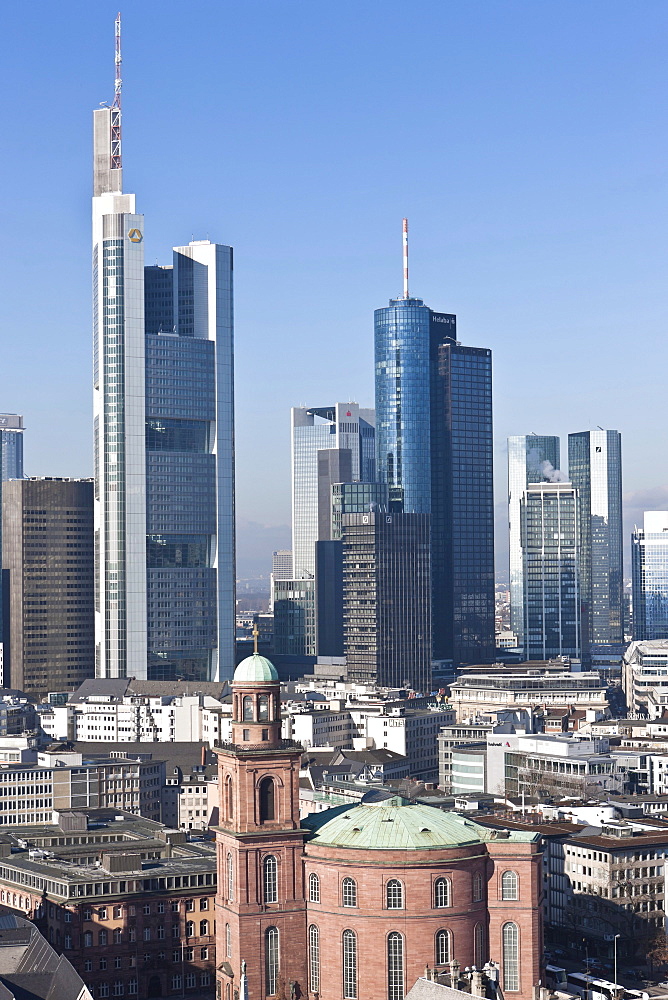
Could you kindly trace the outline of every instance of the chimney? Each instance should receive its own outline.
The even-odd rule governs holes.
[[[460,963],[454,958],[450,963],[450,971],[451,985],[450,983],[452,989],[459,989],[459,979]]]
[[[483,983],[483,973],[474,967],[471,970],[471,996],[485,997],[485,987]]]
[[[202,746],[201,751],[201,765],[204,767],[206,764],[206,757],[207,751],[206,746]]]

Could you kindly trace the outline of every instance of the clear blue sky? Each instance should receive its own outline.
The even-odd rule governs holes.
[[[602,425],[622,430],[629,520],[645,506],[668,506],[666,454],[666,263],[668,176],[666,48],[668,9],[666,0],[412,0],[256,0],[179,3],[130,0],[124,6],[124,178],[146,216],[146,261],[169,262],[171,246],[206,237],[235,246],[237,377],[237,470],[242,574],[254,556],[286,542],[289,519],[289,406],[352,399],[372,405],[372,312],[401,290],[401,217],[410,217],[411,291],[435,309],[457,312],[461,341],[494,350],[497,500],[503,525],[506,435],[518,433],[561,433]],[[62,1],[10,5],[3,14],[3,173],[0,411],[23,412],[26,419],[26,471],[34,476],[91,474],[90,192],[91,110],[113,92],[113,23],[117,4]]]

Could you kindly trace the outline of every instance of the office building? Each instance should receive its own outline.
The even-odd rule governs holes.
[[[494,589],[491,354],[490,350],[463,346],[457,340],[455,315],[434,312],[420,299],[410,297],[406,278],[403,298],[391,299],[387,308],[375,310],[375,371],[377,468],[379,481],[387,483],[391,510],[432,515],[433,659],[460,662],[494,662]]]
[[[17,414],[0,414],[0,477],[2,481],[10,479],[23,478],[23,436],[24,432],[23,417]]]
[[[232,249],[205,240],[174,248],[172,267],[143,267],[144,221],[135,208],[135,195],[122,193],[120,82],[118,77],[114,105],[94,111],[94,192],[93,205],[95,520],[97,559],[96,650],[97,673],[103,677],[215,679],[231,676],[234,663],[235,621],[233,403]]]
[[[629,714],[634,717],[646,717],[652,719],[661,719],[668,710],[668,637],[645,640],[633,640],[626,649],[622,661],[622,684]]]
[[[510,580],[510,627],[516,638],[514,645],[522,648],[524,644],[524,608],[523,555],[521,535],[521,501],[528,484],[545,481],[556,476],[560,466],[560,442],[558,437],[532,434],[508,437],[509,576]]]
[[[577,710],[592,710],[599,718],[608,714],[607,689],[598,671],[570,672],[568,664],[558,663],[547,669],[533,669],[533,664],[520,664],[516,671],[504,666],[498,671],[465,671],[450,686],[450,704],[455,711],[458,722],[463,722],[482,714],[486,715],[504,710],[521,711],[531,717],[532,710],[537,706],[542,706],[546,709],[571,706]]]
[[[71,690],[94,673],[94,620],[93,485],[92,480],[48,479],[20,479],[4,483],[2,516],[4,524],[3,568],[7,587],[8,618],[5,647],[5,685],[39,697],[50,690]]]
[[[588,662],[598,646],[616,644],[623,643],[622,599],[623,589],[622,486],[621,481],[621,435],[617,430],[598,430],[569,434],[569,478],[578,494],[579,522],[579,568],[583,658]]]
[[[389,513],[388,498],[388,488],[386,483],[360,482],[340,482],[332,485],[331,492],[331,539],[342,539],[342,517],[346,514],[374,512],[383,513]]]
[[[635,640],[651,640],[668,639],[668,511],[646,511],[644,516],[642,528],[635,527],[632,536],[633,635]]]
[[[523,558],[524,610],[524,647],[526,660],[544,660],[559,656],[580,657],[580,605],[578,564],[579,544],[577,492],[570,482],[543,483],[529,484],[524,492],[521,502],[521,523]]]
[[[314,577],[305,579],[277,580],[274,584],[274,633],[273,646],[275,654],[285,656],[315,656],[316,646],[316,590]]]
[[[269,613],[273,613],[274,595],[274,581],[281,579],[288,579],[292,578],[292,550],[279,550],[272,553],[272,571],[270,575]]]
[[[327,540],[331,537],[330,518],[332,484],[340,482],[375,481],[375,452],[374,410],[361,408],[355,403],[336,403],[335,405],[319,408],[293,408],[291,412],[293,572],[294,579],[313,578],[315,574],[315,544],[318,539]]]
[[[343,515],[343,631],[348,680],[398,687],[409,687],[426,694],[431,690],[431,569],[429,516],[425,514],[385,513]]]

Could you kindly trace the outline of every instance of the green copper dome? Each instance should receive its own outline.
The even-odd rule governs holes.
[[[457,813],[443,811],[431,805],[412,804],[399,796],[384,798],[349,807],[341,806],[319,813],[311,813],[301,820],[302,827],[312,832],[307,842],[318,845],[369,850],[423,850],[474,845],[492,839],[490,830]],[[536,834],[523,832],[518,839],[533,840],[537,838]]]
[[[238,664],[234,674],[233,683],[258,683],[277,682],[279,679],[276,669],[269,659],[257,653],[253,653]]]

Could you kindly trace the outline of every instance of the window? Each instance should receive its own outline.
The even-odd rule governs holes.
[[[343,997],[347,1000],[356,1000],[357,996],[357,943],[356,934],[351,930],[348,929],[343,932],[342,940],[343,956]]]
[[[112,995],[115,996],[124,996],[124,985],[121,980],[117,980],[113,982]]]
[[[113,941],[116,946],[122,943],[122,931],[119,927],[113,930]]]
[[[357,889],[356,882],[351,878],[344,878],[342,885],[342,898],[344,907],[357,907]]]
[[[162,924],[157,927],[157,939],[160,940],[164,940],[165,938],[165,928]]]
[[[130,943],[136,943],[136,927],[130,927],[128,931],[128,939]],[[178,936],[178,928],[176,928],[177,934]]]
[[[227,958],[231,958],[232,954],[231,928],[228,922],[225,926],[226,955]]]
[[[69,932],[64,935],[64,949],[72,949],[72,936]]]
[[[190,972],[186,974],[185,980],[185,984],[186,988],[194,988],[197,984],[196,977],[196,973]]]
[[[143,930],[143,940],[146,941],[150,941],[151,939],[151,928],[146,926]]]
[[[319,944],[319,928],[315,925],[310,925],[309,930],[309,978],[310,990],[315,993],[318,993],[320,989],[320,967]]]
[[[243,701],[243,721],[253,721],[253,700],[251,696],[244,696]]]
[[[165,912],[165,903],[160,901],[157,905],[157,911],[160,915],[161,914]]]
[[[209,933],[209,924],[207,919],[200,921],[200,936],[207,936]]]
[[[386,905],[388,909],[392,909],[403,908],[403,885],[398,879],[390,879],[386,885]]]
[[[207,898],[204,898],[200,899],[200,910],[208,910],[208,900]]]
[[[172,953],[172,961],[175,965],[181,961],[182,955],[180,951],[175,949]]]
[[[83,943],[84,947],[92,947],[93,941],[93,937],[92,932],[86,931],[83,936]]]
[[[263,864],[264,874],[264,903],[275,903],[278,901],[277,874],[277,861],[275,856],[271,855],[265,857]]]
[[[208,960],[209,955],[209,951],[208,947],[202,947],[200,950],[200,960],[205,961],[203,960]],[[229,955],[228,953],[228,957],[230,957]]]
[[[174,939],[178,939],[180,935],[180,930],[178,924],[174,924],[172,927],[172,936]],[[131,927],[130,932],[131,935],[130,940],[134,940],[132,935],[134,929]]]
[[[121,957],[116,957],[114,960],[114,968],[117,969],[121,969],[122,967],[122,961]]]
[[[194,911],[195,907],[195,903],[193,899],[188,899],[186,902],[186,912],[190,912]]]
[[[98,914],[99,918],[102,920],[106,920],[107,918],[107,909],[108,908],[104,907],[99,909]]]
[[[502,900],[516,900],[519,898],[518,891],[518,877],[516,872],[512,871],[506,871],[502,874],[501,881],[501,896]]]
[[[233,794],[233,785],[232,778],[228,775],[225,786],[226,790],[227,813],[228,819],[232,820],[234,815]]]
[[[450,936],[448,930],[439,930],[436,935],[435,961],[437,965],[443,965],[450,962]]]
[[[86,921],[90,921],[92,918],[92,911],[90,908],[86,908],[83,912],[83,919]]]
[[[182,987],[182,976],[179,974],[174,974],[171,979],[172,986],[172,990],[180,990]]]
[[[109,983],[103,982],[98,984],[98,997],[103,998],[109,997]]]
[[[403,1000],[404,994],[403,942],[402,935],[398,932],[391,932],[388,936],[387,942],[388,976],[388,1000]]]
[[[319,879],[316,873],[311,873],[309,876],[309,902],[320,902],[320,890]]]
[[[122,917],[122,907],[117,905],[114,909],[113,914],[114,912],[114,918],[118,919]]]
[[[108,942],[108,934],[106,930],[101,930],[98,935],[98,944],[101,946],[106,946]]]
[[[128,994],[133,995],[137,995],[138,989],[138,983],[137,979],[129,979],[128,986]]]
[[[268,721],[269,716],[268,703],[268,699],[266,695],[260,695],[258,703],[258,717],[259,721]]]
[[[279,966],[279,933],[277,927],[269,927],[265,934],[265,986],[267,995],[272,996],[276,994],[277,990]]]
[[[187,962],[192,962],[194,958],[194,947],[186,947],[183,952],[183,960]]]
[[[210,986],[210,973],[206,971],[200,973],[200,981],[199,979],[200,986]]]
[[[437,878],[434,884],[434,905],[436,908],[447,907],[451,905],[451,900],[450,881],[446,878]]]
[[[179,904],[179,900],[173,900],[171,903],[171,911],[174,912],[178,913],[179,911],[180,906]]]
[[[194,936],[195,926],[193,921],[187,921],[185,927],[185,934],[186,938],[190,938],[190,937]]]
[[[148,916],[151,912],[151,907],[149,903],[143,905],[143,913]]]
[[[517,925],[512,922],[507,922],[502,929],[502,944],[503,954],[502,958],[503,972],[503,991],[518,991],[520,987],[519,982],[519,933]]]
[[[84,963],[84,971],[88,973],[92,972],[93,966],[92,960],[85,960]]]
[[[476,923],[474,931],[474,956],[475,964],[478,969],[481,969],[486,962],[485,945],[485,929],[482,923]]]
[[[481,901],[483,898],[483,881],[481,873],[476,873],[473,880],[473,893],[472,893],[474,901]]]
[[[227,859],[227,871],[228,893],[228,900],[234,900],[234,867],[232,854],[228,852]]]
[[[274,780],[270,777],[265,777],[260,783],[259,790],[260,818],[260,822],[272,821],[276,818],[275,811],[275,795]]]

